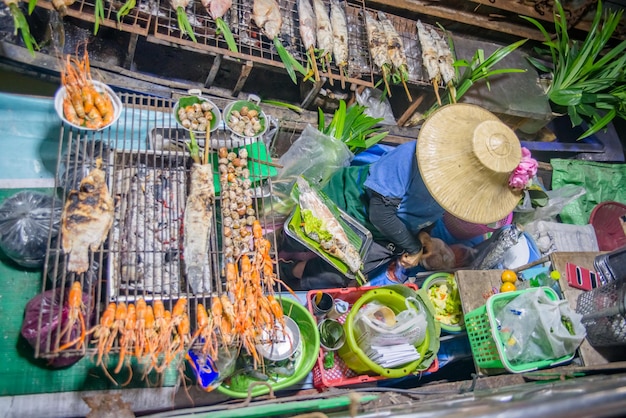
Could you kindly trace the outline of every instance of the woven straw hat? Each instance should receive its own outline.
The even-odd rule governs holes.
[[[521,145],[515,133],[496,116],[488,111],[476,105],[460,103],[443,106],[431,114],[424,123],[419,132],[416,149],[418,165],[424,182],[434,199],[449,213],[465,221],[480,224],[487,224],[500,220],[509,214],[519,202],[523,192],[512,190],[508,184],[510,175],[521,161]]]

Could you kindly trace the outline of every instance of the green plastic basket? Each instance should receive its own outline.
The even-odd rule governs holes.
[[[499,302],[507,302],[525,292],[534,291],[536,287],[522,290],[495,294],[488,299],[486,304],[470,312],[465,315],[465,325],[473,356],[478,367],[482,369],[492,370],[496,373],[505,370],[512,373],[521,373],[558,365],[569,361],[573,358],[574,354],[561,357],[557,359],[549,359],[526,363],[513,364],[507,359],[504,349],[505,344],[500,338],[493,309],[494,305]],[[558,300],[558,295],[550,287],[542,287],[548,297],[552,300]]]

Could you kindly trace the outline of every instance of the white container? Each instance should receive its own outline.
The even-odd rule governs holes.
[[[55,109],[58,115],[63,121],[65,123],[77,129],[88,131],[100,131],[115,124],[119,118],[121,114],[123,106],[121,100],[109,86],[104,83],[94,80],[92,83],[96,91],[100,93],[106,93],[111,99],[114,112],[114,116],[110,124],[97,129],[90,128],[72,123],[65,117],[63,109],[63,102],[67,94],[66,89],[64,86],[58,89],[54,97],[54,103]]]

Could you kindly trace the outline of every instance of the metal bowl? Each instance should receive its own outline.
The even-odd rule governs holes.
[[[271,361],[279,361],[284,360],[292,356],[296,351],[300,343],[300,331],[296,322],[291,317],[284,315],[285,328],[276,321],[274,330],[263,330],[261,339],[269,342],[258,344],[256,347],[259,354]]]
[[[212,115],[212,118],[210,122],[210,127],[209,131],[213,132],[219,128],[221,121],[221,113],[217,105],[210,100],[202,97],[198,94],[191,94],[190,96],[181,97],[175,104],[173,112],[176,122],[185,130],[194,132],[194,134],[201,136],[206,134],[206,129],[194,129],[189,126],[186,126],[179,116],[179,109],[184,108],[198,104],[208,109],[203,111],[210,111]],[[193,91],[189,92],[193,93]]]
[[[107,125],[97,129],[90,128],[72,123],[65,116],[63,109],[63,102],[67,94],[66,89],[64,86],[58,89],[54,97],[54,103],[55,109],[59,117],[67,124],[78,129],[88,131],[100,131],[115,124],[121,115],[123,106],[121,100],[109,86],[104,83],[95,80],[91,82],[97,92],[107,94],[111,99],[114,111],[114,116],[111,122]]]
[[[239,100],[228,104],[224,110],[224,120],[226,128],[234,135],[241,138],[250,138],[255,139],[265,134],[268,128],[268,120],[260,105],[260,97],[251,94],[247,100]],[[247,132],[236,127],[234,123],[237,117],[236,113],[241,114],[244,109],[256,111],[258,115],[258,120],[260,124],[260,128],[256,129],[251,132]]]

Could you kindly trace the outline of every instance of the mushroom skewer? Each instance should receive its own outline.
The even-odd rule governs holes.
[[[284,47],[278,36],[282,25],[282,18],[278,3],[274,0],[254,0],[253,4],[252,17],[255,23],[266,37],[273,41],[275,48],[283,63],[288,74],[293,82],[297,85],[297,81],[294,69],[306,76],[307,72],[304,68]]]
[[[217,29],[216,35],[222,34],[229,48],[233,52],[239,52],[233,35],[228,25],[224,20],[223,17],[232,5],[232,0],[201,0],[202,4],[210,16],[215,20]]]
[[[187,34],[193,41],[197,43],[195,35],[185,11],[186,7],[190,4],[190,0],[169,0],[172,8],[176,11],[177,16],[178,26],[182,33]]]
[[[320,55],[320,60],[325,71],[329,74],[331,73],[330,64],[332,58],[333,44],[334,42],[331,23],[328,10],[322,0],[313,0],[313,6],[315,13],[317,37],[317,44]],[[330,82],[332,86],[332,78],[329,78]]]
[[[368,41],[371,55],[375,65],[383,72],[383,79],[385,86],[385,92],[391,97],[388,80],[390,76],[389,72],[392,65],[387,52],[387,43],[384,31],[380,22],[378,21],[367,12],[365,12],[367,35],[368,33]]]
[[[311,65],[314,75],[314,79],[316,82],[320,80],[319,72],[315,58],[315,47],[317,39],[316,34],[316,24],[315,15],[310,0],[298,0],[299,29],[303,45],[307,53],[307,62]]]
[[[330,15],[333,37],[334,40],[333,47],[334,58],[339,68],[341,84],[341,88],[345,88],[345,73],[347,73],[347,69],[349,54],[348,40],[347,21],[344,9],[339,0],[331,0],[331,10]]]
[[[387,51],[393,67],[393,71],[392,75],[396,84],[398,81],[402,83],[408,98],[410,102],[412,102],[412,98],[407,86],[406,81],[408,78],[408,63],[404,48],[403,41],[390,20],[383,12],[378,12],[378,17],[385,34],[387,42]],[[398,76],[400,80],[396,80]]]
[[[417,24],[419,41],[422,49],[422,58],[424,67],[426,68],[429,79],[433,85],[438,104],[441,105],[441,99],[439,93],[439,84],[441,80],[441,74],[439,66],[439,55],[435,41],[432,37],[431,33],[424,27],[422,23],[418,20]]]

